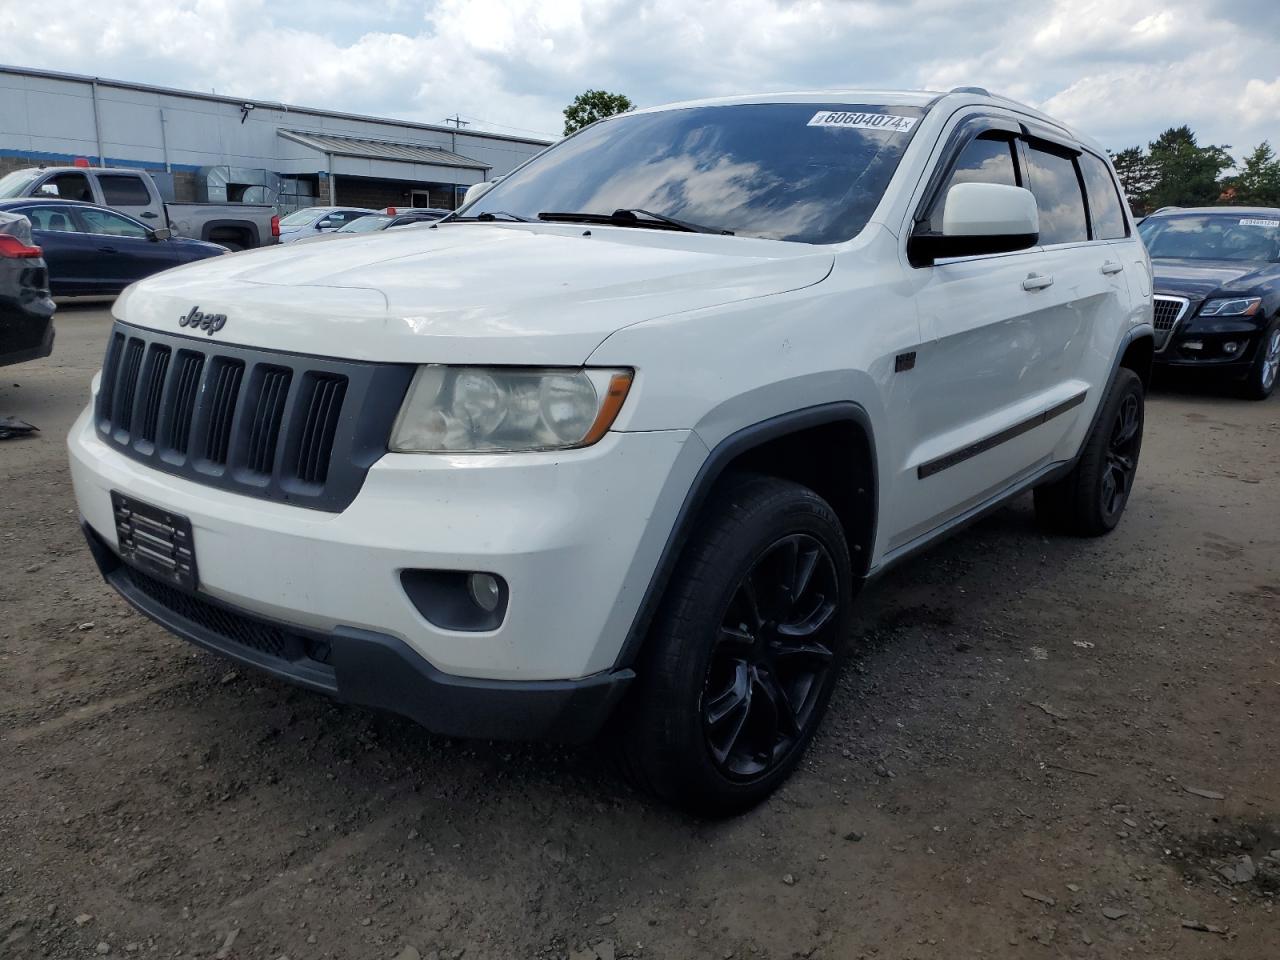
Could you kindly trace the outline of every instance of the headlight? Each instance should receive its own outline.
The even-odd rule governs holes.
[[[1255,314],[1261,305],[1261,297],[1246,297],[1244,298],[1226,298],[1209,300],[1204,303],[1199,312],[1199,316],[1207,317],[1214,316],[1245,316]]]
[[[632,371],[614,369],[538,369],[511,367],[456,367],[429,364],[418,369],[392,431],[390,450],[415,453],[500,452],[562,449],[592,445],[608,431],[622,406],[632,381]]]

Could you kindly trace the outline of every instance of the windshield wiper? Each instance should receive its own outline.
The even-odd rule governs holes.
[[[586,212],[561,212],[547,211],[538,213],[538,219],[549,222],[571,222],[603,224],[617,226],[628,226],[675,230],[687,232],[721,235],[733,235],[733,231],[711,227],[674,218],[639,208],[629,209],[620,208],[609,214],[597,214]]]
[[[528,218],[505,211],[487,211],[474,216],[450,216],[441,222],[466,222],[470,221],[489,222],[499,221],[522,222],[533,222]]]

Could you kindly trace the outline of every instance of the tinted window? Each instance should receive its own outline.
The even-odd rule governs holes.
[[[1188,215],[1149,217],[1138,228],[1152,258],[1183,258],[1190,259],[1280,262],[1280,215],[1243,212],[1235,214]]]
[[[145,206],[150,204],[151,200],[149,193],[140,177],[125,175],[98,175],[99,183],[103,193],[105,203],[109,205],[132,206]]]
[[[849,239],[860,231],[879,202],[923,112],[920,107],[809,102],[710,106],[624,114],[598,123],[548,149],[465,209],[463,216],[507,212],[533,220],[542,212],[610,214],[619,209],[644,210],[744,236],[826,244]]]
[[[1040,244],[1047,245],[1083,241],[1088,238],[1086,212],[1073,158],[1029,146],[1027,150],[1028,168],[1028,186],[1036,198],[1039,212]]]
[[[77,211],[85,223],[89,233],[122,237],[145,238],[148,234],[148,229],[139,223],[114,212],[90,208]]]
[[[931,214],[929,229],[938,232],[942,230],[942,206],[951,187],[960,183],[976,182],[1018,186],[1017,172],[1011,139],[984,136],[973,140],[963,148],[943,191],[938,195],[938,200]]]
[[[38,189],[41,193],[53,195],[66,199],[89,202],[94,202],[94,197],[87,176],[80,173],[62,173],[54,176],[43,182]]]
[[[1124,238],[1127,234],[1125,218],[1119,191],[1105,162],[1092,154],[1084,153],[1078,159],[1087,190],[1094,239],[1104,240]]]
[[[33,229],[54,232],[79,232],[80,227],[76,224],[72,211],[63,208],[46,206],[23,209],[22,213],[31,221]]]

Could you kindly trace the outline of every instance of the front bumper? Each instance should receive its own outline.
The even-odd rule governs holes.
[[[256,615],[324,634],[348,628],[393,636],[444,674],[511,681],[580,679],[613,669],[685,494],[707,451],[689,431],[613,432],[592,447],[576,451],[505,455],[385,455],[370,468],[356,497],[338,514],[250,497],[157,471],[122,454],[100,437],[90,408],[73,425],[68,441],[72,479],[80,514],[112,550],[118,550],[112,490],[184,517],[191,523],[201,596]],[[401,584],[402,571],[484,571],[505,579],[509,594],[506,617],[494,630],[446,630],[420,611]]]
[[[1226,374],[1244,374],[1251,368],[1266,322],[1260,318],[1244,317],[1203,318],[1194,316],[1178,324],[1164,347],[1154,354],[1153,363],[1158,366],[1217,370]]]
[[[385,634],[345,627],[323,633],[256,616],[228,604],[175,589],[123,563],[103,537],[82,520],[82,526],[92,554],[105,580],[138,610],[178,636],[212,652],[288,681],[353,704],[397,712],[442,735],[497,739],[536,739],[574,743],[588,741],[603,725],[633,677],[631,669],[611,671],[578,680],[550,681],[490,681],[453,676],[439,671],[401,640]]]

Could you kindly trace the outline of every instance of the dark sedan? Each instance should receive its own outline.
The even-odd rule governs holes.
[[[1146,218],[1138,228],[1151,256],[1154,275],[1156,346],[1154,361],[1158,365],[1218,372],[1239,380],[1246,397],[1265,400],[1274,391],[1280,371],[1280,208],[1211,207],[1207,208],[1165,208]]]
[[[31,220],[34,243],[43,249],[53,296],[106,295],[119,293],[132,282],[166,269],[229,252],[217,244],[172,236],[166,228],[154,229],[114,210],[86,203],[48,198],[25,198],[0,201],[0,212],[21,214]]]
[[[0,366],[48,356],[51,351],[54,335],[52,319],[55,309],[47,283],[47,272],[41,249],[33,244],[29,220],[0,210]]]

